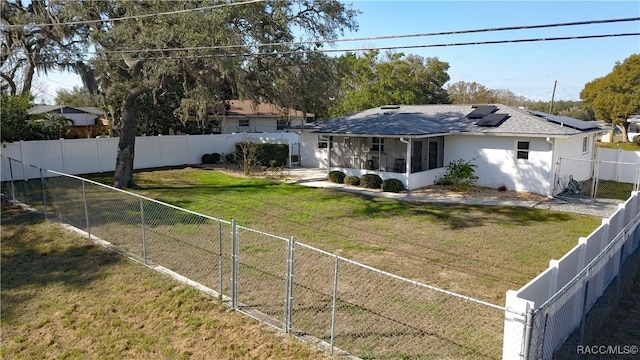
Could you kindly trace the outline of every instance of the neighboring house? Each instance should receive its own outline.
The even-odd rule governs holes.
[[[209,110],[209,115],[210,119],[217,119],[220,125],[220,132],[224,134],[243,132],[282,132],[292,126],[298,126],[312,122],[315,115],[294,109],[282,109],[274,105],[265,103],[255,103],[251,100],[228,100],[225,112]]]
[[[630,124],[628,130],[628,135],[629,141],[634,141],[635,137],[640,136],[640,115],[631,115],[627,120]],[[611,137],[612,133],[617,136],[621,135],[621,131],[618,127],[614,127],[613,128],[611,124],[607,124],[609,131],[601,137],[600,141],[605,142],[612,142]]]
[[[69,119],[73,122],[72,135],[76,137],[94,137],[102,134],[102,132],[109,126],[103,111],[94,107],[75,107],[63,105],[38,105],[27,110],[28,115],[35,117],[39,115],[52,115],[56,117]]]
[[[301,165],[325,168],[329,171],[338,170],[350,175],[360,176],[367,173],[376,173],[384,179],[396,178],[402,181],[409,190],[433,184],[446,173],[446,167],[449,162],[461,159],[473,161],[477,166],[478,185],[497,188],[503,185],[512,190],[533,192],[546,195],[555,195],[554,190],[556,163],[559,157],[590,160],[594,157],[595,135],[605,131],[594,123],[561,116],[555,116],[544,113],[518,109],[502,105],[422,105],[400,106],[395,105],[380,107],[341,117],[318,121],[304,127],[301,132]],[[589,178],[591,169],[587,165],[581,168],[569,170],[577,181],[582,177]]]

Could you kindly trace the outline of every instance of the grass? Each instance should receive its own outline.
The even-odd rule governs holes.
[[[239,178],[216,171],[208,171],[188,168],[184,169],[136,173],[136,182],[142,187],[136,192],[185,208],[224,219],[236,219],[239,224],[289,238],[293,235],[299,241],[403,276],[498,304],[503,303],[506,290],[519,288],[547,267],[549,259],[558,258],[575,245],[579,237],[587,235],[601,223],[600,219],[589,216],[518,207],[497,207],[412,203],[377,197],[364,196],[325,189],[315,189],[274,181],[251,178]],[[104,174],[93,178],[108,183],[110,174]]]
[[[599,147],[614,149],[618,149],[628,151],[640,151],[640,145],[634,142],[621,142],[621,136],[614,136],[614,141],[610,142],[598,142],[595,144]]]
[[[2,202],[1,285],[1,308],[0,357],[4,359],[18,358],[33,359],[55,358],[66,359],[186,359],[190,358],[227,359],[249,358],[254,359],[320,359],[328,357],[274,330],[233,312],[218,301],[113,253],[88,243],[86,239],[65,231],[53,224]]]

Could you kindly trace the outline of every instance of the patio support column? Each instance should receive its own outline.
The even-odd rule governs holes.
[[[407,139],[403,138],[399,138],[401,142],[406,144],[407,148],[406,149],[405,173],[405,174],[407,181],[406,186],[407,190],[410,190],[410,181],[412,154],[412,140],[411,138]]]

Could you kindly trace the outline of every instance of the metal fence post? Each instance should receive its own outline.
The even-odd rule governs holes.
[[[91,234],[89,217],[87,200],[86,195],[85,181],[82,181],[82,187],[83,199],[85,214],[86,227],[89,240],[91,238]]]
[[[526,314],[526,321],[524,337],[523,348],[522,360],[527,360],[529,357],[530,348],[532,332],[534,311],[530,307]]]
[[[285,294],[284,329],[285,333],[290,334],[292,327],[293,305],[294,270],[295,256],[294,254],[295,246],[295,237],[293,237],[288,241],[287,254],[287,259],[285,281]]]
[[[580,324],[580,331],[579,344],[583,345],[584,343],[585,324],[586,320],[587,309],[588,297],[589,293],[588,292],[590,277],[590,271],[591,270],[587,271],[587,275],[585,284],[582,312],[582,318]]]
[[[596,160],[595,165],[594,174],[594,178],[592,182],[591,197],[592,200],[595,200],[598,189],[599,181],[599,171],[601,162]]]
[[[218,220],[218,230],[219,246],[218,269],[219,291],[220,297],[222,300],[223,290],[223,272],[222,267],[223,269],[223,254],[222,231],[222,222]]]
[[[335,333],[337,306],[338,276],[339,278],[339,260],[338,256],[335,256],[334,275],[333,297],[332,304],[332,316],[331,323],[330,340],[331,354],[333,355],[334,351]]]
[[[43,210],[45,217],[45,219],[48,219],[47,200],[46,194],[46,190],[45,183],[43,175],[42,168],[39,168],[40,175],[42,188],[43,202]]]
[[[146,233],[144,215],[144,209],[143,200],[141,196],[139,199],[140,208],[141,220],[142,236],[143,256],[143,260],[144,264],[147,264],[146,245]]]
[[[9,159],[9,164],[11,183],[11,198],[14,202],[16,200],[15,196],[15,192],[14,177],[13,175],[11,158],[7,158]]]
[[[238,306],[238,264],[239,260],[238,237],[236,223],[235,219],[234,219],[231,226],[232,228],[231,232],[232,238],[232,244],[231,279],[231,305],[234,310],[237,310]]]

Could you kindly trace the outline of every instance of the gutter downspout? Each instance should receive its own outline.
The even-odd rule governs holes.
[[[407,190],[410,190],[410,182],[411,166],[410,168],[411,160],[411,139],[406,139],[402,137],[401,136],[399,140],[403,143],[407,144],[407,149],[406,156],[407,160],[405,163],[405,173],[407,180],[406,186]]]

